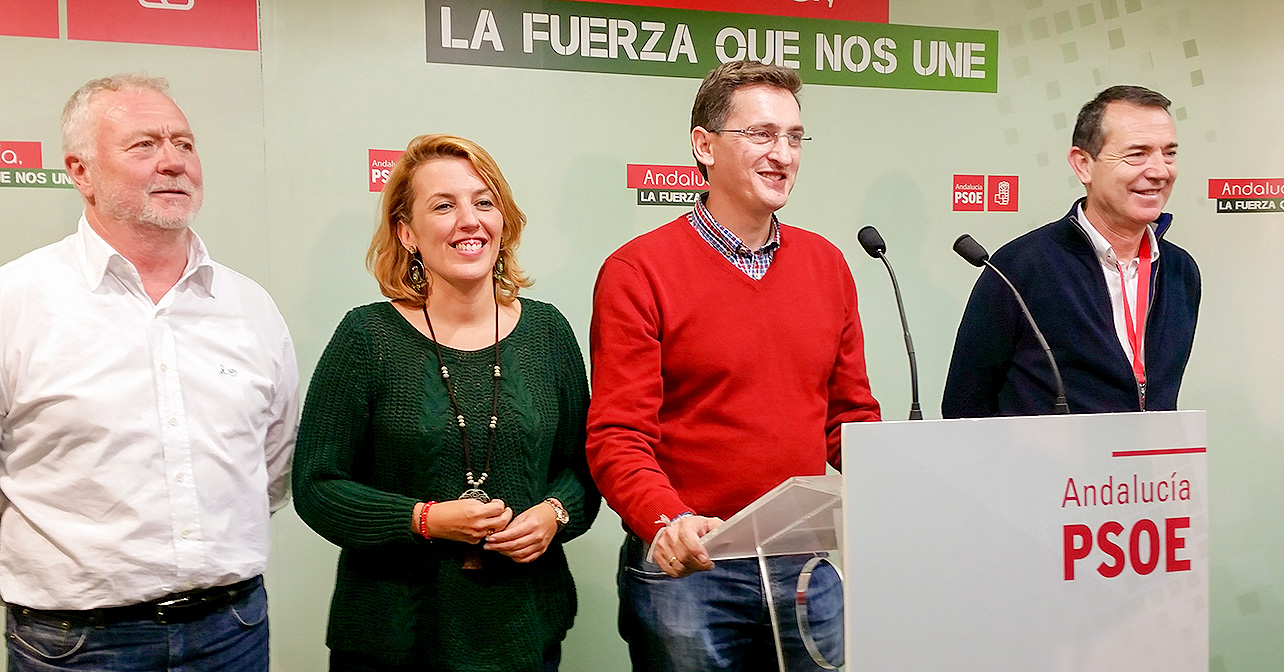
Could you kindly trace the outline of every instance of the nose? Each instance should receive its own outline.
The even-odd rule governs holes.
[[[1156,180],[1171,180],[1175,173],[1176,169],[1175,162],[1168,157],[1161,151],[1157,151],[1149,154],[1144,168],[1143,175],[1149,179]]]
[[[774,161],[782,165],[789,165],[795,161],[799,150],[792,147],[789,143],[786,134],[779,134],[770,144],[770,149],[767,156]]]
[[[481,227],[477,206],[468,203],[466,206],[458,209],[459,214],[458,225],[462,230],[473,231]]]
[[[160,143],[160,148],[158,152],[158,171],[165,174],[176,175],[186,172],[186,159],[178,148],[170,140],[165,140]]]

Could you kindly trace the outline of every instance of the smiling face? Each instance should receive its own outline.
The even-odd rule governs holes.
[[[1176,155],[1177,147],[1175,126],[1167,111],[1161,108],[1139,106],[1122,102],[1113,102],[1107,107],[1102,118],[1103,144],[1096,158],[1077,147],[1072,149],[1068,160],[1088,192],[1085,208],[1091,221],[1118,231],[1138,232],[1159,217],[1168,199],[1177,175]]]
[[[412,182],[411,221],[398,224],[398,236],[403,246],[417,248],[427,271],[432,275],[434,281],[442,280],[464,291],[491,281],[491,273],[499,254],[503,220],[503,216],[496,203],[494,194],[468,160],[452,157],[435,159],[425,162],[416,169]]]
[[[120,224],[174,230],[187,228],[200,209],[203,198],[202,170],[191,130],[184,115],[169,97],[156,91],[123,89],[96,93],[90,103],[94,117],[93,158],[66,156],[67,170],[86,199],[88,215],[107,225]]]
[[[785,205],[794,184],[800,160],[800,149],[792,147],[782,137],[764,145],[755,145],[739,133],[713,133],[697,127],[693,132],[694,151],[708,170],[711,202],[736,203],[736,208],[755,219],[765,219]],[[732,95],[729,113],[722,127],[726,129],[758,129],[773,133],[803,132],[799,105],[790,91],[770,85],[753,85],[737,89]]]

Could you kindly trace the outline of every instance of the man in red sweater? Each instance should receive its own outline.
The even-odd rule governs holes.
[[[606,260],[596,282],[590,338],[593,395],[589,414],[588,457],[597,485],[630,532],[620,555],[620,628],[637,671],[776,669],[776,657],[756,559],[711,562],[700,537],[788,477],[824,474],[826,462],[839,468],[839,432],[842,422],[879,420],[879,407],[869,390],[854,282],[840,250],[816,234],[779,223],[774,213],[785,205],[795,179],[805,138],[797,96],[802,84],[794,70],[744,60],[720,65],[703,80],[692,109],[691,148],[710,189],[689,213],[624,245]],[[842,658],[841,590],[835,574],[814,574],[808,603],[813,632],[829,662]],[[793,587],[806,557],[772,558],[769,567],[777,604],[788,607],[781,623],[792,623]],[[793,628],[782,628],[787,666],[792,670],[819,670]]]

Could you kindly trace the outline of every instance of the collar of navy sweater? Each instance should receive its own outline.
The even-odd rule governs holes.
[[[1080,206],[1086,202],[1086,197],[1081,197],[1071,207],[1067,214],[1061,221],[1070,224],[1069,229],[1076,231],[1077,235],[1068,234],[1068,230],[1062,231],[1064,242],[1073,247],[1086,246],[1089,251],[1093,251],[1092,243],[1085,232],[1079,226],[1077,213]],[[1156,239],[1162,241],[1164,235],[1171,226],[1173,218],[1171,213],[1164,212],[1152,223]]]

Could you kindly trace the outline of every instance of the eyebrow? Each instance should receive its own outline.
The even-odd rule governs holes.
[[[440,192],[435,192],[426,196],[427,199],[440,198],[445,198],[454,199],[454,193],[443,192],[439,191]],[[495,193],[488,187],[483,188],[473,192],[472,197],[476,197],[480,195],[489,195],[493,197]]]

